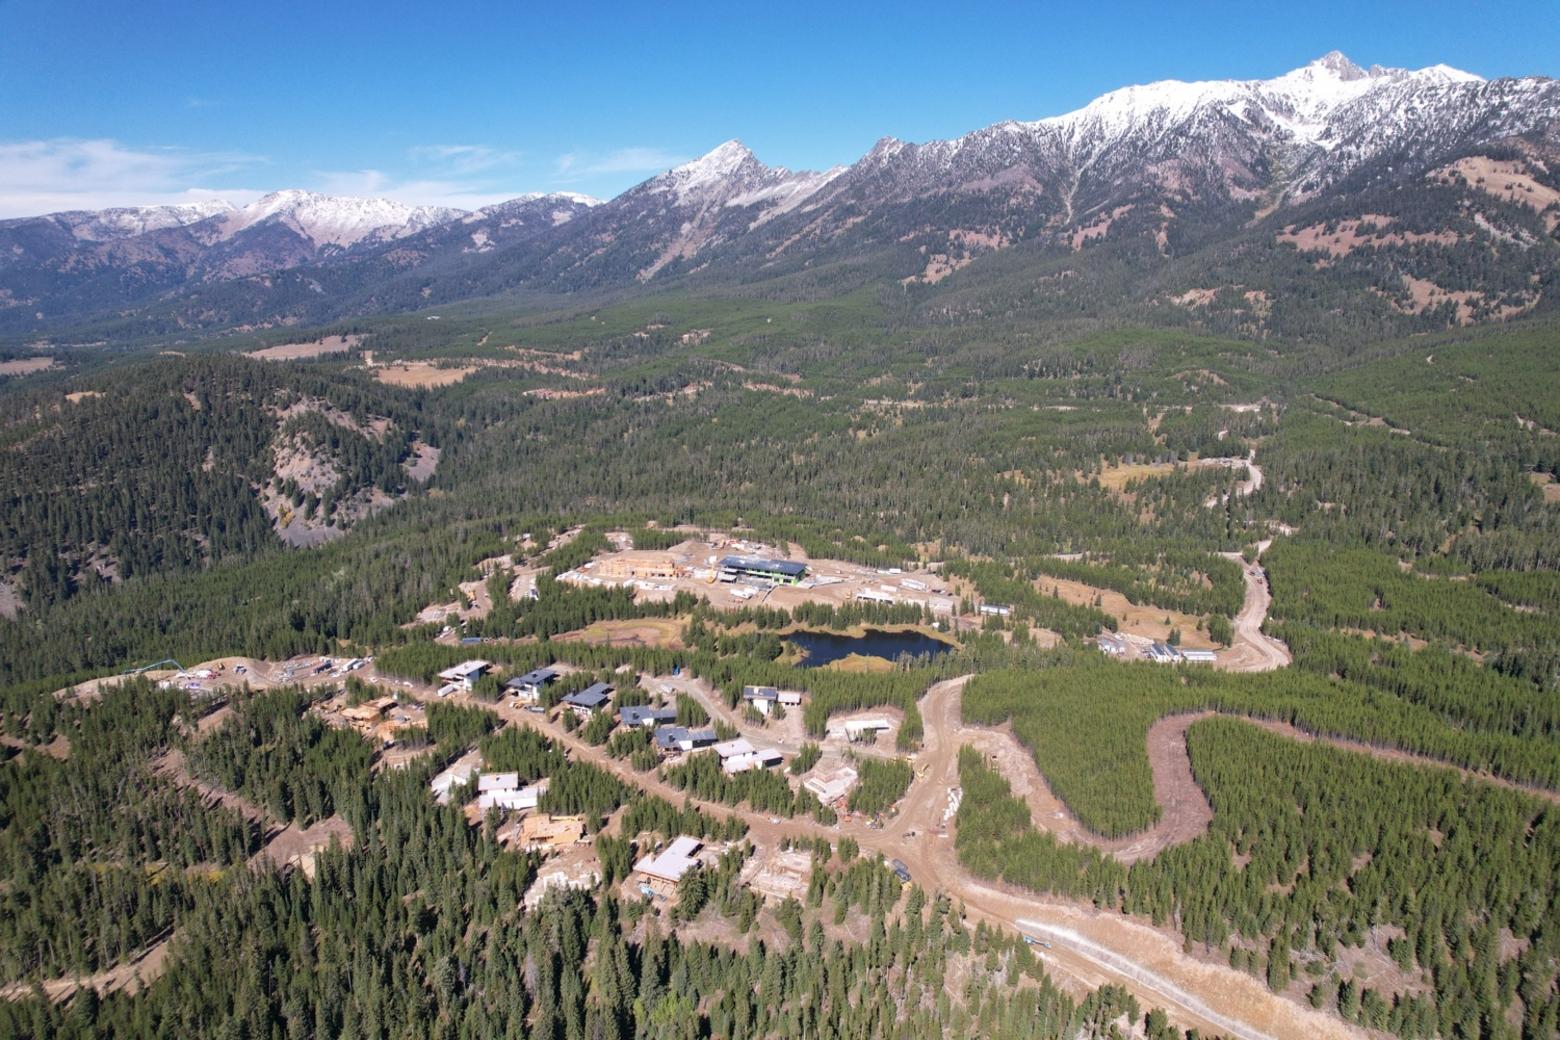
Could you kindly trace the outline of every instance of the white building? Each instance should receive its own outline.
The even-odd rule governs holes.
[[[724,760],[740,756],[753,754],[756,749],[747,739],[739,737],[735,739],[715,744],[714,750],[720,759]]]
[[[756,769],[777,767],[782,761],[782,755],[775,749],[759,749],[749,753],[736,755],[724,758],[722,762],[722,770],[729,775]]]
[[[468,783],[477,774],[479,758],[477,752],[470,752],[433,778],[429,786],[440,805],[448,805],[454,788]]]
[[[858,772],[852,766],[842,765],[837,769],[810,777],[802,783],[805,788],[810,791],[825,805],[832,804],[844,798],[855,786],[859,778]]]
[[[483,660],[468,660],[439,672],[437,676],[447,684],[469,693],[476,682],[491,666],[490,662]]]
[[[540,797],[548,789],[548,780],[544,779],[533,785],[518,789],[496,790],[479,795],[478,804],[480,809],[498,808],[505,811],[535,810],[538,806]]]
[[[645,876],[654,884],[674,888],[688,872],[700,864],[696,856],[702,845],[698,839],[686,836],[675,838],[662,852],[641,858],[635,865],[635,871]]]

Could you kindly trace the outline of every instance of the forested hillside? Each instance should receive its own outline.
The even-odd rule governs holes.
[[[933,312],[911,290],[813,299],[680,295],[543,311],[480,307],[436,321],[393,318],[288,335],[353,335],[354,348],[285,364],[236,356],[278,340],[250,333],[200,344],[185,355],[80,352],[0,389],[0,468],[10,618],[0,619],[7,942],[0,1026],[19,1036],[165,1033],[396,1036],[407,1021],[452,1036],[962,1035],[1170,1037],[1209,1020],[1153,1008],[1139,977],[1071,948],[1022,945],[1012,929],[1038,905],[1149,929],[1167,942],[1178,985],[1250,986],[1288,1021],[1425,1036],[1551,1037],[1554,1033],[1560,669],[1554,327],[1545,321],[1330,344],[1079,317],[1035,323],[1028,309]],[[592,582],[605,555],[709,553],[731,538],[830,570],[857,567],[864,589],[944,588],[895,603],[833,594],[825,584],[711,603],[724,583]],[[580,855],[600,876],[524,910],[522,896],[560,857],[516,849],[513,819],[439,805],[429,788],[436,773],[474,751],[490,769],[550,783],[536,811],[584,816]],[[685,725],[779,750],[781,768],[728,773],[711,753],[664,761],[649,732],[559,710],[558,698],[599,681],[614,686],[613,706],[660,704]],[[938,653],[804,668],[790,637],[799,627],[851,638],[880,628],[935,637]],[[639,858],[680,833],[722,844],[687,888],[649,898],[629,879]],[[56,690],[168,660],[221,663],[198,695],[140,680],[117,692]],[[147,987],[52,1003],[30,994],[33,981],[73,993],[69,975],[126,972],[152,953],[165,958]],[[808,863],[790,899],[761,899],[743,869],[797,849]],[[568,672],[529,713],[501,694],[502,681],[551,664]],[[470,692],[438,697],[441,670],[477,657],[494,667]],[[272,847],[314,828],[336,839],[311,851],[312,880]],[[740,699],[749,684],[797,692],[803,703],[763,718]],[[841,717],[885,716],[892,735],[860,747],[841,734]],[[1153,642],[1205,649],[1214,665],[1141,660]],[[828,806],[805,783],[849,765],[853,789]],[[392,699],[365,741],[342,712]],[[1185,787],[1167,803],[1160,776],[1178,746]]]
[[[219,561],[253,557],[283,546],[282,536],[329,537],[408,492],[415,483],[405,468],[414,438],[438,441],[438,421],[424,414],[415,398],[358,379],[218,356],[158,359],[81,382],[82,390],[22,392],[8,399],[0,439],[0,554],[10,564],[5,576],[30,609],[38,609],[93,589],[145,575],[202,568]]]

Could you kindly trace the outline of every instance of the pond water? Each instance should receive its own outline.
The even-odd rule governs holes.
[[[818,667],[854,654],[895,660],[901,654],[938,656],[953,649],[952,645],[915,631],[893,632],[868,629],[859,637],[830,632],[798,631],[788,636],[787,640],[803,652],[802,667]]]

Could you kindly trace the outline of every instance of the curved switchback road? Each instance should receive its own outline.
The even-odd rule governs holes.
[[[944,893],[974,918],[1051,937],[1052,949],[1036,951],[1055,974],[1091,988],[1110,981],[1128,988],[1144,1005],[1164,1007],[1180,1024],[1244,1040],[1324,1040],[1361,1035],[1342,1022],[1269,992],[1261,981],[1223,965],[1203,962],[1183,952],[1174,938],[1126,918],[973,878],[958,862],[951,837],[935,833],[943,828],[951,793],[958,785],[957,765],[960,693],[969,676],[934,684],[921,703],[927,740],[916,760],[917,773],[897,815],[878,831],[857,820],[829,828],[807,819],[782,819],[697,799],[577,738],[549,718],[503,704],[483,705],[514,724],[535,727],[579,758],[607,770],[625,782],[677,804],[692,804],[709,813],[742,817],[757,844],[776,843],[786,838],[853,837],[864,849],[902,860],[924,890]]]
[[[880,830],[854,820],[829,828],[808,819],[784,819],[698,799],[582,740],[545,716],[500,703],[490,705],[461,695],[451,698],[490,710],[510,724],[536,728],[572,753],[646,792],[712,813],[742,817],[757,844],[774,844],[788,838],[854,838],[864,849],[902,860],[924,890],[944,893],[972,917],[1019,930],[1053,944],[1037,952],[1056,975],[1090,988],[1109,982],[1127,987],[1145,1006],[1163,1006],[1180,1025],[1245,1040],[1330,1039],[1365,1035],[1340,1019],[1275,994],[1253,976],[1185,953],[1174,936],[1122,915],[973,877],[958,861],[951,832],[951,797],[958,787],[957,752],[966,742],[993,756],[1015,792],[1029,804],[1035,824],[1063,840],[1089,844],[1129,863],[1200,835],[1212,820],[1207,801],[1193,780],[1185,744],[1186,729],[1212,711],[1163,717],[1149,729],[1148,744],[1156,796],[1164,810],[1161,822],[1138,835],[1112,840],[1090,833],[1050,791],[1031,756],[1006,730],[965,725],[961,715],[962,690],[971,675],[934,684],[920,702],[926,736],[911,785],[896,815]],[[1294,739],[1317,740],[1391,760],[1454,768],[1422,756],[1306,734],[1282,723],[1245,720]],[[431,686],[390,681],[425,702],[439,699]],[[249,674],[263,685],[278,678],[272,665],[256,661]],[[88,984],[127,983],[135,974],[116,971]],[[1560,803],[1560,793],[1496,781]],[[361,676],[371,681],[378,678],[370,666]],[[158,969],[142,961],[132,967]],[[308,677],[310,685],[328,677]]]

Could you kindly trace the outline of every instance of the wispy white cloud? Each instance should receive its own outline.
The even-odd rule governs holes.
[[[609,175],[657,173],[689,161],[689,157],[677,155],[665,149],[652,147],[628,147],[605,153],[571,152],[559,156],[555,163],[557,175],[571,179]]]
[[[535,188],[617,189],[626,178],[652,174],[684,162],[685,158],[660,148],[634,147],[613,151],[569,153],[552,163],[528,161],[522,153],[482,144],[428,144],[401,153],[405,166],[369,166],[353,169],[318,169],[277,182],[278,171],[266,157],[238,152],[128,145],[112,139],[55,138],[0,142],[0,219],[68,210],[95,210],[124,206],[163,205],[222,199],[241,206],[274,189],[294,187],[341,195],[387,198],[413,205],[436,205],[472,210],[508,200]],[[253,188],[263,173],[268,187]],[[524,187],[512,183],[522,178],[533,182]]]
[[[239,204],[262,194],[254,189],[213,189],[209,184],[260,168],[267,162],[263,157],[234,152],[205,152],[172,148],[132,148],[110,139],[60,138],[0,143],[0,217],[24,216],[73,209],[101,209],[110,207],[183,203],[221,197]]]
[[[409,150],[411,157],[420,162],[442,166],[455,173],[470,174],[502,167],[513,166],[521,162],[523,155],[518,151],[498,149],[485,145],[461,144],[422,145]]]

